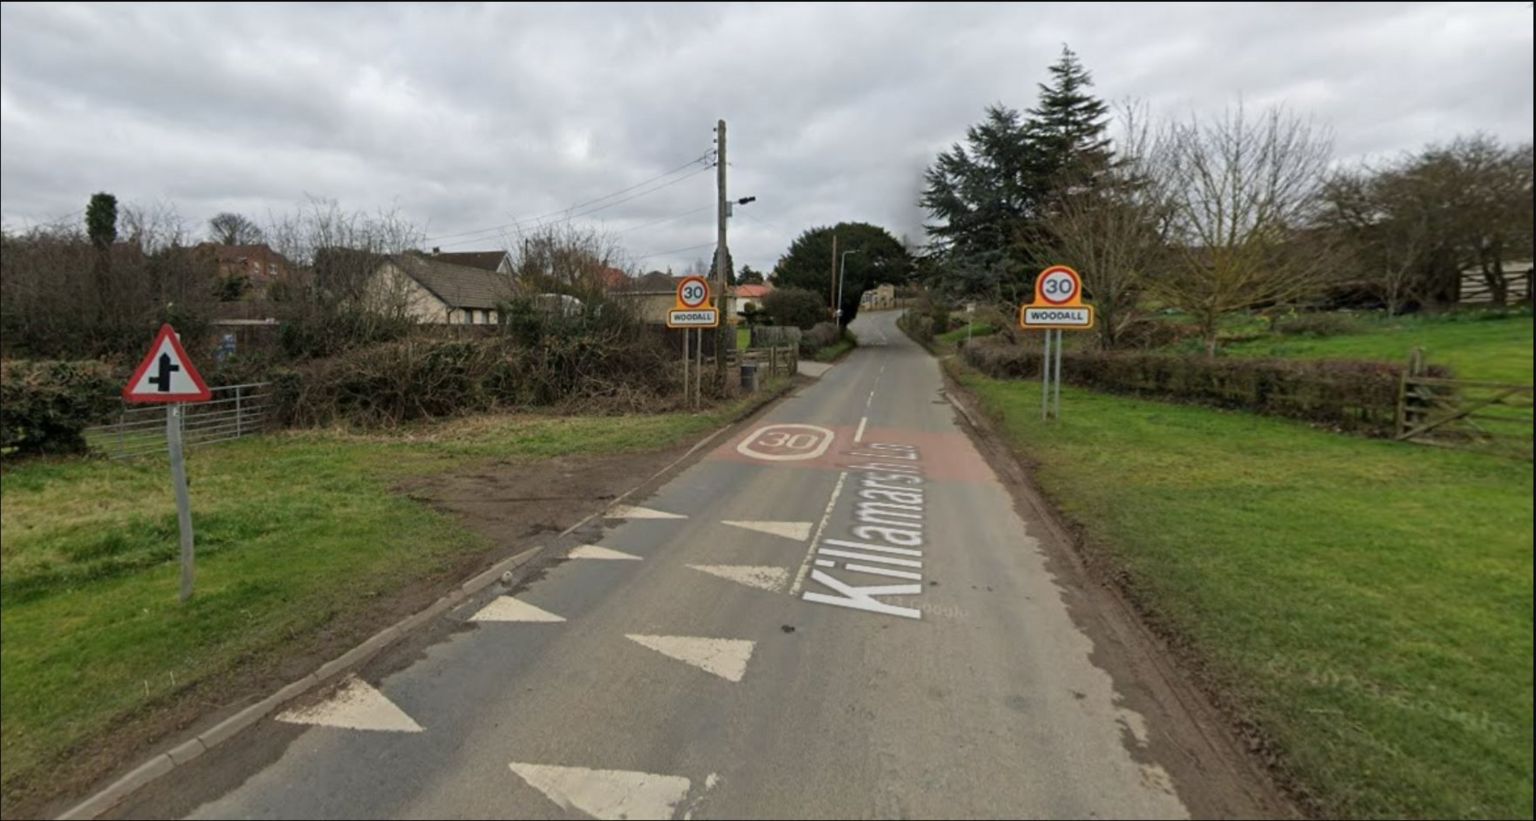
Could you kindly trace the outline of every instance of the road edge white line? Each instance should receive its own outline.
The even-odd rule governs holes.
[[[806,555],[788,592],[792,597],[798,594],[803,585],[819,542],[842,490],[848,471],[841,472],[811,541]]]

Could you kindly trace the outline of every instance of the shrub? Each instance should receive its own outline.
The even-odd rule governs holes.
[[[807,330],[827,319],[828,309],[820,294],[806,289],[794,288],[777,288],[766,295],[763,300],[763,309],[775,325],[792,326]]]
[[[99,361],[43,361],[7,360],[0,363],[0,454],[81,453],[87,448],[82,433],[85,428],[103,421],[120,406],[119,395],[120,385],[109,366]]]
[[[1118,347],[1129,349],[1153,349],[1170,347],[1192,339],[1199,343],[1200,332],[1197,326],[1186,323],[1180,323],[1167,319],[1148,317],[1138,317],[1128,322],[1117,338]],[[1192,349],[1203,349],[1196,345]]]
[[[841,328],[834,322],[822,322],[815,325],[801,336],[800,343],[800,351],[802,355],[809,356],[820,350],[837,342],[841,337]]]
[[[909,337],[922,344],[930,343],[933,339],[933,322],[929,315],[909,309],[899,318],[897,324]]]
[[[285,355],[294,360],[332,356],[347,350],[400,339],[410,334],[415,328],[415,322],[404,316],[393,317],[355,307],[330,308],[322,306],[306,306],[306,310],[296,312],[282,327],[280,333],[280,345]]]
[[[289,425],[324,425],[340,422],[368,426],[381,426],[503,407],[579,405],[584,409],[643,410],[663,403],[675,392],[677,372],[661,338],[611,304],[596,303],[572,314],[513,310],[502,334],[488,338],[446,339],[423,336],[356,349],[272,375],[277,418]]]
[[[1397,394],[1402,367],[1392,363],[1340,360],[1299,360],[1201,357],[1132,352],[1069,352],[1062,355],[1062,379],[1069,383],[1103,391],[1174,400],[1293,418],[1372,435],[1389,435],[1395,430]],[[1041,351],[980,340],[962,349],[963,360],[984,373],[999,378],[1039,378]],[[1448,376],[1445,368],[1431,367],[1429,376]]]
[[[1355,318],[1349,315],[1335,312],[1321,312],[1304,314],[1279,320],[1274,324],[1274,330],[1281,335],[1294,336],[1315,336],[1320,337],[1345,334],[1358,330],[1358,324]]]

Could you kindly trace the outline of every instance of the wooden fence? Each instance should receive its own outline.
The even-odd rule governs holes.
[[[1531,385],[1431,377],[1426,375],[1423,351],[1415,349],[1400,380],[1397,415],[1397,440],[1434,445],[1485,450],[1531,459],[1533,452],[1533,389]]]

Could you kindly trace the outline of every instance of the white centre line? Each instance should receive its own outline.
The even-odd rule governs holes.
[[[864,415],[861,419],[854,437],[854,443],[861,443],[865,430],[868,417]]]
[[[811,541],[808,551],[797,573],[794,581],[788,592],[792,597],[798,594],[803,585],[819,542],[841,492],[848,473],[841,472]]]

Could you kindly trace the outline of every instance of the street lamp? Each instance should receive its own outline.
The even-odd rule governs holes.
[[[840,257],[837,296],[837,303],[835,307],[834,318],[839,321],[843,310],[842,307],[843,283],[845,278],[846,258],[849,254],[858,253],[858,249],[851,249],[842,252]]]

